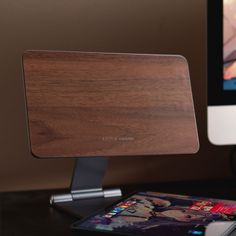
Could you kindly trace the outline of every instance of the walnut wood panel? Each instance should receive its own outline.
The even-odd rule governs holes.
[[[180,56],[131,54],[93,53],[45,51],[27,51],[23,57],[24,73],[31,148],[34,155],[38,157],[69,157],[92,156],[117,156],[140,155],[195,153],[198,149],[198,138],[187,61]]]

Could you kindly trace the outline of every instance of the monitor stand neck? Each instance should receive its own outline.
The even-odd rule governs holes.
[[[89,157],[87,158],[81,158],[77,159],[75,165],[72,179],[71,188],[69,193],[62,194],[52,195],[50,199],[50,204],[54,207],[58,209],[80,218],[87,216],[95,211],[105,207],[113,203],[114,201],[119,200],[122,195],[120,188],[114,189],[103,189],[102,185],[104,176],[107,168],[108,158],[102,157],[97,157],[95,158]]]

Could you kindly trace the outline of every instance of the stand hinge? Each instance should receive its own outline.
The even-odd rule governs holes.
[[[97,188],[95,189],[78,190],[74,190],[70,192],[72,193],[64,194],[52,195],[50,199],[50,204],[52,204],[62,202],[71,202],[75,200],[79,200],[97,198],[105,198],[118,197],[122,196],[122,193],[120,189],[112,189],[104,190],[101,188]]]

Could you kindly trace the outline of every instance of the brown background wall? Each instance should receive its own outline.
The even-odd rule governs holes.
[[[34,159],[28,152],[22,80],[21,59],[22,52],[26,49],[47,49],[122,52],[183,54],[189,61],[198,124],[201,148],[199,153],[195,155],[133,158],[111,160],[105,180],[105,184],[122,184],[160,181],[217,178],[227,178],[231,176],[228,164],[228,158],[231,147],[214,147],[207,141],[206,110],[206,86],[207,80],[206,67],[206,0],[171,0],[167,1],[159,0],[74,0],[70,1],[64,0],[24,0],[20,1],[12,0],[1,0],[0,7],[0,110],[0,191],[53,188],[59,188],[69,186],[74,160],[42,160]]]

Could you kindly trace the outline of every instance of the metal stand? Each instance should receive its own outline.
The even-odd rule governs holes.
[[[122,194],[120,189],[112,189],[104,190],[102,187],[103,178],[107,167],[108,159],[103,157],[92,158],[91,157],[87,158],[81,158],[76,160],[76,162],[72,179],[71,188],[70,193],[60,194],[56,195],[52,195],[50,199],[50,204],[54,207],[58,209],[80,218],[87,216],[92,213],[109,205],[115,201],[120,199]]]

